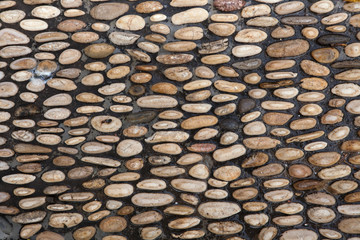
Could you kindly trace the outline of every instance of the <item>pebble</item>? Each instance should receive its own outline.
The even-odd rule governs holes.
[[[278,19],[277,19],[273,17],[263,16],[259,16],[261,17],[256,17],[249,20],[245,23],[249,26],[262,27],[271,27],[277,25],[279,23]]]
[[[125,3],[118,3],[112,2],[110,3],[102,3],[98,5],[97,5],[90,10],[90,14],[94,19],[101,20],[112,20],[119,17],[124,14],[129,10],[129,5]]]
[[[8,10],[0,13],[0,18],[2,22],[11,24],[19,22],[25,18],[26,14],[24,11],[20,10]]]
[[[309,47],[309,43],[305,40],[299,39],[295,39],[297,40],[291,40],[275,43],[268,46],[266,50],[267,54],[271,57],[289,57],[301,55],[308,51]]]
[[[245,5],[245,1],[243,0],[215,0],[213,4],[215,8],[221,11],[228,12],[232,11],[239,10]]]
[[[302,10],[305,6],[305,5],[303,2],[299,1],[291,1],[289,2],[280,4],[275,7],[274,11],[279,15],[285,15],[297,12]]]
[[[331,63],[337,60],[339,56],[339,52],[337,49],[333,48],[319,48],[321,49],[317,49],[311,52],[312,57],[317,61],[320,63]]]
[[[241,17],[246,18],[250,18],[260,16],[269,15],[271,12],[271,10],[269,6],[265,4],[256,4],[258,5],[254,5],[248,6],[243,8],[241,12]]]
[[[198,211],[200,214],[202,216],[209,219],[221,219],[229,217],[236,214],[240,212],[240,208],[237,204],[229,202],[204,202],[206,203],[201,203],[198,208]]]
[[[205,9],[201,8],[191,8],[191,9],[178,13],[174,14],[171,19],[172,23],[175,25],[179,25],[191,23],[197,23],[202,22],[208,18],[209,14]]]

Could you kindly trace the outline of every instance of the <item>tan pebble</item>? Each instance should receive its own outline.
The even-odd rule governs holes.
[[[296,160],[304,156],[304,152],[302,150],[295,148],[282,148],[278,150],[277,150],[275,154],[276,158],[280,159],[278,160],[289,161]]]
[[[198,207],[198,211],[200,214],[202,216],[209,219],[221,219],[229,217],[236,214],[240,212],[240,208],[237,204],[229,202],[205,202],[207,203],[203,203]]]
[[[235,25],[228,23],[211,23],[210,25],[209,23],[208,29],[213,33],[218,36],[222,36],[223,37],[232,35],[234,33],[236,29]]]
[[[194,42],[190,41],[175,41],[177,42],[172,42],[164,44],[163,48],[168,51],[175,52],[191,51],[192,50],[196,48],[196,44]]]
[[[208,2],[208,0],[198,0],[194,1],[190,0],[172,0],[170,3],[171,6],[174,7],[187,7],[202,6],[206,5]]]
[[[302,216],[300,215],[292,215],[290,216],[282,216],[273,218],[273,222],[278,225],[281,226],[285,227],[286,226],[295,226],[300,224],[304,220]]]
[[[256,99],[260,99],[264,98],[267,94],[267,91],[262,89],[251,89],[248,93],[250,97]]]
[[[347,30],[346,26],[340,25],[335,25],[327,27],[326,26],[326,30],[331,32],[338,33],[342,33],[347,31]]]
[[[48,24],[44,21],[39,19],[25,19],[20,22],[20,26],[23,30],[30,31],[42,31],[47,29],[48,28]]]
[[[335,79],[340,80],[350,81],[359,80],[360,78],[360,70],[358,69],[352,69],[336,74],[335,75]]]
[[[149,42],[140,42],[139,44],[138,42],[138,47],[143,50],[151,53],[155,53],[159,52],[160,49],[159,46],[153,43]]]
[[[30,238],[36,234],[42,227],[42,225],[38,223],[33,223],[35,224],[28,224],[23,226],[20,231],[20,237],[25,239]]]
[[[299,1],[292,1],[284,3],[283,3],[276,6],[274,10],[278,15],[284,15],[294,13],[302,10],[305,6],[305,5],[303,2]]]
[[[130,73],[130,68],[127,66],[120,66],[110,69],[106,74],[106,76],[111,79],[119,79],[124,77],[128,74]]]
[[[131,199],[132,203],[138,206],[145,207],[150,207],[163,206],[171,203],[174,199],[174,197],[173,196],[169,194],[159,193],[136,193]]]
[[[171,67],[173,68],[168,68],[163,72],[164,74],[168,79],[181,82],[184,81],[191,79],[193,75],[189,68],[185,67]]]
[[[341,178],[347,176],[351,173],[351,169],[349,166],[345,165],[338,165],[330,168],[322,169],[322,170],[318,172],[318,176],[322,179],[332,180],[334,179]]]
[[[202,22],[208,18],[209,14],[205,9],[201,8],[191,8],[191,9],[178,13],[174,14],[171,19],[173,24],[178,25],[190,23],[195,23]]]
[[[226,63],[230,61],[230,57],[226,55],[222,54],[217,54],[213,55],[209,55],[201,58],[201,62],[205,64],[212,65],[216,65]]]
[[[244,201],[249,200],[255,198],[258,194],[258,190],[255,188],[240,188],[242,189],[235,190],[232,195],[236,200],[240,201]]]
[[[329,140],[334,141],[342,140],[348,136],[350,132],[350,128],[347,126],[340,126],[342,127],[338,127],[331,131],[328,135]]]
[[[150,30],[154,32],[159,33],[166,35],[170,33],[170,29],[167,25],[159,23],[160,24],[154,24],[150,26]]]
[[[337,13],[329,15],[323,18],[322,17],[321,23],[325,25],[332,25],[340,23],[344,21],[348,18],[348,14],[343,12],[344,13]]]
[[[57,29],[64,32],[76,32],[86,27],[87,26],[86,23],[80,20],[74,19],[68,19],[61,22],[57,25]]]
[[[116,48],[111,45],[106,43],[98,43],[87,46],[85,49],[84,47],[84,53],[89,57],[97,59],[100,58],[104,58],[112,54],[115,49]]]
[[[199,218],[195,217],[184,217],[186,218],[182,218],[176,219],[168,223],[168,225],[170,228],[177,229],[187,229],[193,227],[197,225],[201,222]]]
[[[19,207],[26,210],[36,208],[42,206],[44,203],[45,205],[46,197],[33,197],[31,198],[24,198],[19,201]]]
[[[332,221],[336,216],[335,212],[332,210],[328,208],[324,207],[312,207],[314,208],[310,208],[307,212],[307,214],[312,221],[319,223],[328,223]]]
[[[216,222],[210,223],[207,227],[209,231],[217,235],[227,235],[239,233],[241,230],[242,232],[243,227],[242,225],[236,222],[228,221],[224,221],[226,222]]]
[[[197,180],[186,179],[178,178],[180,179],[175,179],[171,181],[171,185],[176,189],[181,191],[199,193],[199,192],[203,192],[206,190],[207,186],[206,182],[201,181]]]
[[[60,15],[60,9],[56,8],[57,7],[46,5],[44,5],[42,6],[35,7],[31,12],[31,15],[38,18],[45,19],[49,19],[54,18]]]
[[[113,55],[109,58],[109,62],[112,64],[123,64],[128,62],[132,60],[131,59],[128,55],[118,53]]]
[[[58,170],[50,170],[52,171],[45,172],[41,177],[41,179],[45,182],[49,183],[62,182],[66,177],[64,173],[62,171]]]
[[[125,84],[123,83],[111,83],[113,84],[106,85],[98,89],[98,92],[104,95],[113,95],[122,92],[125,88]]]
[[[301,87],[307,90],[324,90],[328,85],[327,81],[321,78],[312,77],[310,78],[303,78],[301,81]]]
[[[330,186],[332,191],[333,191],[337,194],[344,194],[352,191],[358,188],[358,183],[354,181],[348,180],[340,180],[335,182]],[[339,211],[339,208],[338,209]]]
[[[274,227],[264,227],[266,228],[262,228],[259,234],[259,240],[271,240],[275,238],[278,232],[278,230]]]
[[[105,64],[101,62],[90,62],[92,63],[88,63],[84,65],[84,67],[86,70],[93,71],[97,72],[106,70],[106,64]]]
[[[320,114],[323,110],[319,105],[315,104],[307,104],[302,107],[301,106],[300,113],[304,116],[316,116]]]
[[[37,42],[44,42],[55,41],[59,41],[68,39],[68,35],[64,33],[60,32],[43,32],[36,35],[35,34],[34,40]]]
[[[332,1],[328,0],[321,0],[311,5],[310,10],[316,13],[321,14],[327,13],[333,10],[334,9],[334,5]]]
[[[109,25],[104,23],[96,22],[97,23],[93,23],[91,26],[91,27],[94,31],[103,32],[107,32],[110,28],[110,26]]]
[[[93,32],[77,32],[73,34],[72,33],[71,39],[76,42],[81,43],[90,43],[98,40],[99,39],[99,35],[97,33]]]
[[[174,34],[174,37],[181,40],[200,40],[203,36],[203,29],[199,27],[186,27],[178,29]]]
[[[319,30],[313,27],[307,27],[303,28],[301,32],[304,37],[308,39],[313,39],[317,38],[319,34]]]
[[[112,20],[122,15],[128,11],[129,9],[129,5],[125,3],[118,3],[113,2],[109,3],[101,3],[97,5],[90,10],[90,14],[94,19],[101,20]]]
[[[300,64],[301,67],[304,72],[309,75],[318,76],[316,77],[326,76],[330,74],[330,70],[325,66],[319,64],[315,62],[308,60],[302,60]]]
[[[276,207],[275,211],[280,212],[286,214],[296,214],[300,212],[304,209],[304,206],[302,204],[298,203],[285,203],[283,204],[282,204],[277,207]]]
[[[225,14],[220,13],[216,14],[212,14],[210,17],[211,20],[215,22],[235,22],[237,21],[239,17],[235,14]]]
[[[249,26],[264,27],[269,27],[277,25],[279,21],[275,18],[273,17],[263,16],[259,16],[261,17],[256,17],[249,20],[245,23]]]
[[[220,144],[225,145],[229,145],[237,141],[239,137],[236,133],[231,132],[227,132],[223,134],[220,139]]]
[[[122,30],[137,31],[143,29],[145,26],[145,21],[141,16],[135,15],[126,15],[124,16],[119,18],[116,22],[116,27],[122,29]]]
[[[246,18],[250,18],[260,16],[269,15],[271,12],[271,10],[269,6],[265,4],[256,4],[258,5],[254,5],[248,6],[243,8],[241,12],[241,17]]]
[[[239,167],[233,166],[224,166],[219,168],[214,171],[214,177],[220,180],[227,181],[232,181],[238,178],[241,174],[241,170]]]
[[[181,123],[181,127],[185,129],[194,129],[211,126],[215,125],[218,121],[218,120],[215,116],[209,115],[201,115],[199,116],[191,117],[185,120]]]
[[[140,3],[136,6],[135,10],[140,13],[150,13],[154,12],[159,11],[164,8],[163,7],[163,6],[160,2],[156,1],[146,1],[141,3]]]
[[[330,166],[334,164],[340,160],[340,154],[339,154],[335,152],[325,152],[321,153],[317,153],[308,158],[308,161],[315,166],[326,167]]]
[[[82,16],[86,14],[84,11],[77,9],[69,9],[65,11],[64,12],[64,16],[70,18],[74,17],[78,17]]]
[[[293,27],[286,25],[283,27],[278,27],[271,32],[271,36],[274,38],[286,38],[291,37],[295,35],[295,31]]]
[[[265,214],[264,213],[261,213],[257,214],[249,214],[244,217],[244,221],[251,226],[255,227],[259,227],[264,225],[269,221],[269,217]]]
[[[281,202],[286,201],[292,198],[293,196],[293,192],[288,190],[275,190],[268,192],[264,194],[264,198],[269,201],[274,202]]]
[[[134,140],[128,139],[121,141],[118,145],[116,149],[116,152],[122,157],[128,157],[136,155],[142,152],[143,148],[140,142]]]
[[[265,165],[254,170],[253,170],[252,174],[255,176],[260,177],[265,177],[274,176],[280,174],[284,169],[284,167],[280,164],[275,163],[271,164]]]
[[[267,208],[267,204],[262,202],[247,202],[242,205],[243,209],[247,210],[245,211],[254,212],[261,211]]]
[[[196,113],[207,113],[212,107],[212,105],[210,104],[203,104],[200,103],[196,104],[186,104],[182,105],[181,109],[187,112]]]
[[[305,237],[310,240],[314,240],[318,239],[318,234],[311,230],[305,229],[301,229],[301,228],[299,229],[294,229],[285,231],[281,236],[280,240],[295,239],[299,238],[297,237],[300,236]],[[301,217],[300,215],[299,217]]]
[[[105,232],[120,232],[126,228],[127,226],[127,222],[125,218],[118,216],[112,216],[106,218],[101,221],[99,226],[102,231]]]
[[[104,192],[107,196],[115,198],[120,198],[130,196],[134,191],[134,189],[132,185],[128,184],[109,184],[111,185],[107,185],[104,189]]]
[[[0,50],[0,57],[5,58],[11,58],[24,56],[30,53],[31,53],[32,50],[28,47],[24,46],[7,46],[9,47],[5,47]]]
[[[290,109],[294,107],[294,104],[289,102],[283,101],[265,101],[261,103],[261,107],[267,110],[285,110]]]
[[[177,106],[178,104],[177,100],[173,98],[168,96],[158,95],[150,95],[148,96],[142,97],[137,100],[137,104],[139,107],[146,108],[171,108]]]
[[[349,57],[356,57],[360,56],[360,43],[352,43],[348,45],[345,48],[345,54]]]
[[[296,56],[304,54],[308,50],[310,46],[308,42],[306,40],[300,39],[294,39],[296,40],[291,40],[274,43],[268,46],[266,50],[267,54],[272,57],[287,57]]]
[[[25,18],[26,14],[24,11],[20,10],[8,10],[0,13],[0,18],[2,22],[11,24],[19,22],[23,19]]]
[[[224,162],[232,159],[237,158],[245,154],[246,150],[244,146],[240,144],[236,144],[227,148],[219,149],[218,149],[213,153],[213,157],[216,161],[220,162]]]
[[[259,54],[262,50],[261,48],[255,45],[240,45],[242,46],[237,46],[232,49],[232,54],[237,57],[246,57],[253,56]]]
[[[345,10],[351,12],[359,12],[359,9],[360,7],[358,2],[347,2],[349,3],[345,3],[343,7],[344,9]]]

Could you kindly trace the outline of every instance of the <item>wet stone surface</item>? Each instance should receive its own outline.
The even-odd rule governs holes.
[[[360,99],[360,32],[360,2],[351,0],[212,0],[153,0],[131,1],[97,0],[2,0],[0,7],[0,239],[60,240],[64,239],[141,240],[161,239],[248,240],[358,239],[360,232],[360,193],[358,189],[360,178]]]

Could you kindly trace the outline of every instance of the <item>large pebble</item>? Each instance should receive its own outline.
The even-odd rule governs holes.
[[[178,13],[174,14],[171,19],[172,23],[175,25],[179,25],[191,23],[197,23],[205,21],[208,18],[209,14],[205,9],[201,8],[191,8],[191,9]]]

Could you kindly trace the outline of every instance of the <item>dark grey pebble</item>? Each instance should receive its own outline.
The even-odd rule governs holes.
[[[21,106],[16,109],[14,113],[15,117],[27,117],[35,115],[40,113],[40,108],[38,106],[32,104],[25,106]]]
[[[262,60],[258,58],[254,59],[251,59],[239,62],[232,64],[233,67],[242,70],[254,70],[260,67],[262,63]]]
[[[130,114],[126,117],[126,121],[127,121],[134,124],[143,123],[147,123],[153,120],[157,115],[158,114],[154,111],[143,111],[141,112]]]
[[[248,98],[244,99],[239,100],[238,105],[238,110],[240,114],[242,114],[248,112],[254,108],[255,108],[256,104],[255,100]]]
[[[346,68],[360,68],[360,60],[350,60],[352,61],[346,60],[348,61],[344,61],[336,62],[332,64],[331,63],[331,67],[339,69]]]
[[[131,94],[133,96],[142,96],[145,92],[146,90],[144,86],[140,85],[133,85],[129,88],[128,93]]]
[[[225,120],[221,120],[219,124],[220,128],[225,131],[237,131],[239,127],[239,122],[237,120],[233,119],[223,119]]]
[[[318,44],[323,45],[329,45],[344,44],[350,41],[350,37],[345,35],[339,34],[326,34],[328,35],[323,35],[318,38],[317,40]]]
[[[288,16],[290,17],[285,17],[281,19],[281,21],[283,24],[294,25],[309,25],[316,24],[318,21],[318,19],[314,17],[310,16]]]

